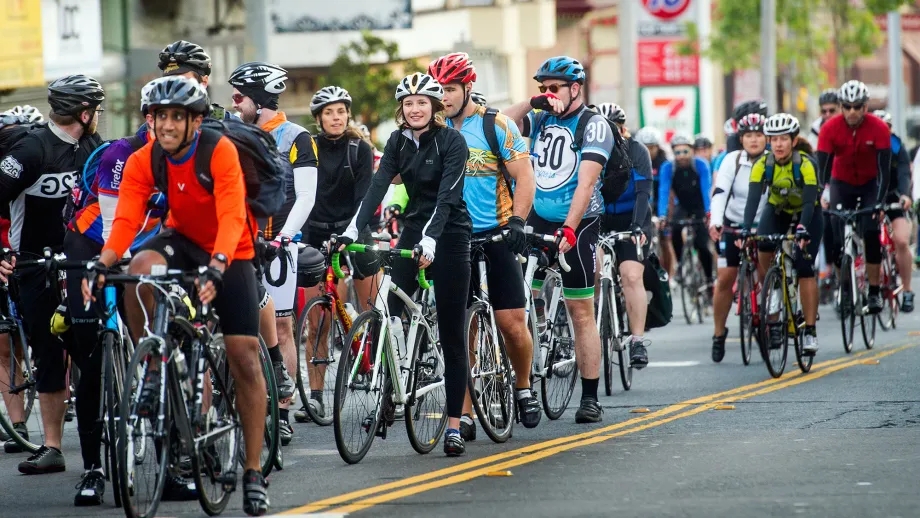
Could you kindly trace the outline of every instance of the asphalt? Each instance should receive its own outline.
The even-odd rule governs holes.
[[[336,451],[332,427],[295,423],[296,438],[285,450],[285,469],[269,476],[272,511],[293,514],[420,517],[454,512],[461,516],[594,517],[608,516],[705,517],[813,516],[826,517],[920,517],[920,343],[920,313],[900,315],[897,329],[878,333],[875,349],[866,352],[859,336],[852,354],[843,353],[838,322],[829,308],[823,306],[819,332],[820,349],[811,374],[800,374],[791,355],[784,377],[773,381],[757,354],[750,366],[743,366],[736,338],[731,338],[725,359],[718,365],[710,360],[711,319],[690,327],[678,316],[669,326],[649,333],[651,366],[634,374],[633,389],[625,393],[617,381],[612,397],[601,396],[605,422],[597,425],[575,425],[573,404],[557,422],[545,419],[535,430],[517,426],[506,444],[494,444],[481,432],[462,459],[447,459],[438,448],[430,455],[418,455],[410,448],[402,422],[391,427],[388,440],[377,440],[361,464],[346,466]],[[0,516],[82,517],[123,515],[108,493],[101,508],[73,508],[72,501],[81,466],[75,422],[66,426],[64,446],[69,471],[53,475],[23,476],[15,468],[24,455],[0,454]],[[206,516],[195,502],[165,502],[158,508],[160,517]],[[241,495],[235,495],[223,516],[242,516]],[[736,317],[731,316],[731,337],[737,336]]]

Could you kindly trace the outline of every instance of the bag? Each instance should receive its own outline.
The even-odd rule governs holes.
[[[646,330],[666,326],[673,318],[673,307],[668,274],[661,266],[659,260],[655,254],[649,254],[644,261],[645,268],[643,276],[643,282],[647,293],[650,297],[645,326]]]
[[[353,164],[358,162],[358,155],[359,139],[349,139],[348,144],[348,150],[346,155],[347,159],[346,169],[349,171],[354,182],[356,180],[356,176],[354,172]]]
[[[301,288],[308,288],[313,287],[321,282],[326,271],[325,262],[325,258],[321,252],[312,247],[307,246],[298,254],[297,263],[297,286]]]
[[[119,139],[104,142],[93,151],[88,158],[83,167],[80,181],[73,190],[73,199],[76,210],[80,210],[88,204],[90,199],[97,197],[92,192],[92,188],[103,153],[111,144]],[[135,135],[126,138],[133,151],[137,151],[146,144],[146,141]]]
[[[614,138],[614,145],[611,154],[601,175],[602,182],[601,193],[605,203],[615,203],[628,187],[633,165],[629,157],[629,144],[622,136],[616,124],[604,118]],[[579,116],[574,137],[573,150],[578,151],[583,148],[584,134],[587,126],[592,116],[598,113],[593,106],[588,106],[586,110]]]
[[[487,107],[483,120],[483,130],[485,138],[493,155],[496,157],[498,169],[502,175],[508,188],[508,191],[513,200],[513,183],[501,154],[501,148],[498,142],[497,134],[495,128],[495,119],[499,112],[496,108]]]
[[[256,218],[272,217],[280,211],[285,202],[285,182],[293,180],[293,171],[290,162],[280,154],[271,135],[258,127],[233,119],[223,120],[205,119],[201,127],[195,162],[196,175],[201,185],[208,193],[213,194],[214,185],[210,167],[211,157],[218,142],[222,136],[226,136],[237,149],[246,187],[246,202]],[[166,164],[166,157],[161,146],[155,142],[152,152],[152,167],[156,189],[168,193],[168,182]]]
[[[801,172],[802,156],[800,152],[793,152],[792,156],[793,174],[793,179],[797,186],[802,187],[804,186],[804,181]],[[763,180],[764,184],[772,184],[775,170],[775,156],[771,153],[766,156]]]

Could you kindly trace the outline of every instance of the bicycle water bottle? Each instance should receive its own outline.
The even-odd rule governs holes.
[[[541,298],[534,298],[534,304],[536,319],[537,331],[538,335],[542,335],[546,330],[547,326],[545,312],[545,301]]]
[[[183,390],[189,399],[192,395],[192,389],[191,384],[188,378],[188,367],[185,355],[179,347],[175,352],[173,362]]]
[[[389,319],[389,327],[390,335],[395,341],[395,348],[400,360],[404,359],[407,353],[405,343],[405,338],[403,332],[403,328],[401,318],[392,315]]]
[[[346,313],[348,314],[352,321],[353,322],[356,320],[359,315],[352,304],[348,302],[347,301],[344,305]]]

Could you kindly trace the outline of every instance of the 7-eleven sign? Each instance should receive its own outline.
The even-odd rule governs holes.
[[[640,89],[640,118],[642,126],[651,126],[661,131],[668,143],[675,134],[680,133],[690,137],[699,132],[698,86],[673,86],[671,87],[648,87]]]

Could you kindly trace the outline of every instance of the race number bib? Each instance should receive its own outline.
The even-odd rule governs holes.
[[[534,152],[537,156],[533,158],[533,165],[537,187],[545,191],[555,190],[567,184],[577,173],[577,153],[572,148],[574,139],[571,131],[564,127],[553,125],[544,127],[536,139],[534,146]]]

